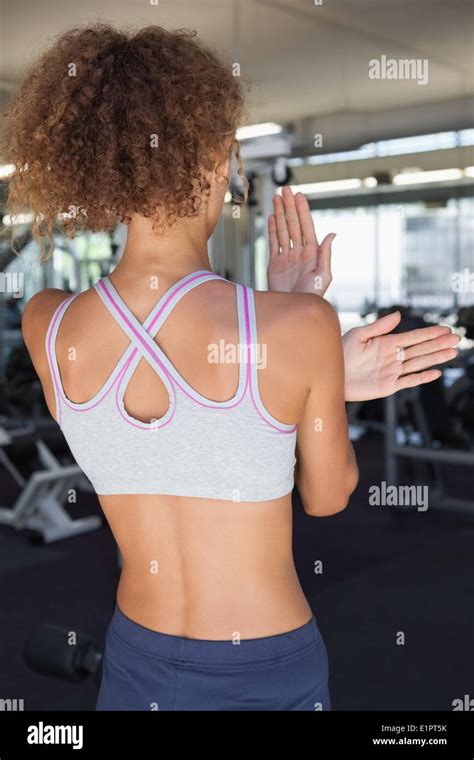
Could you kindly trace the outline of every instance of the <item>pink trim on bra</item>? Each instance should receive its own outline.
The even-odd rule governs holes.
[[[53,353],[51,344],[52,340],[52,336],[55,329],[59,324],[66,309],[70,302],[74,299],[75,295],[73,294],[60,303],[54,312],[47,331],[45,343],[46,343],[46,351],[55,394],[56,412],[56,420],[61,428],[61,416],[62,412],[60,403],[62,386],[60,379],[57,363],[53,359]]]
[[[167,426],[174,416],[176,409],[176,395],[174,386],[171,383],[166,386],[170,400],[169,406],[163,417],[157,419],[155,423],[146,423],[135,418],[128,414],[125,408],[124,399],[125,388],[123,393],[119,396],[123,379],[134,356],[131,356],[123,370],[119,375],[120,379],[117,385],[115,400],[116,407],[123,420],[132,426],[144,430],[157,430]]]
[[[227,409],[236,407],[243,401],[248,384],[248,368],[240,367],[239,376],[239,384],[236,392],[232,398],[224,401],[215,401],[207,399],[190,386],[151,337],[149,329],[152,323],[156,330],[156,322],[172,297],[176,295],[175,292],[167,299],[159,313],[154,315],[145,332],[144,324],[140,323],[130,311],[110,282],[99,281],[98,286],[103,297],[104,302],[114,316],[118,316],[117,322],[121,323],[134,345],[134,361],[138,351],[146,359],[155,370],[161,376],[160,370],[187,396],[197,404],[206,408],[221,409]],[[206,272],[192,279],[202,278],[213,274]],[[158,370],[155,364],[155,360],[158,365]],[[236,285],[237,289],[243,287]],[[217,279],[214,275],[211,279]],[[184,287],[190,283],[184,283]],[[239,325],[239,336],[241,331]]]
[[[256,368],[254,373],[249,357],[250,347],[253,341],[257,347],[257,332],[255,315],[254,310],[254,297],[249,288],[245,286],[244,295],[246,322],[246,328],[248,339],[248,358],[247,365],[252,368],[249,372],[249,387],[251,400],[255,409],[263,421],[277,432],[284,434],[291,434],[295,432],[297,426],[288,426],[278,422],[264,407],[259,393],[257,373],[258,369]],[[252,298],[252,320],[250,319],[249,298],[249,293]],[[278,424],[284,426],[279,428]]]
[[[207,270],[188,274],[168,289],[153,308],[144,322],[140,323],[123,301],[108,278],[101,278],[95,287],[110,312],[124,328],[130,339],[130,344],[120,358],[102,387],[89,401],[77,404],[68,399],[63,389],[55,351],[51,345],[55,341],[60,322],[66,310],[77,294],[72,295],[61,303],[54,313],[47,332],[46,340],[47,354],[55,393],[57,422],[61,426],[61,400],[74,411],[88,411],[102,402],[116,384],[115,402],[120,415],[128,424],[143,430],[157,430],[166,426],[174,416],[177,403],[175,385],[188,397],[202,407],[213,409],[228,409],[237,407],[241,404],[248,390],[254,408],[262,420],[278,433],[293,434],[297,426],[288,426],[284,423],[280,423],[266,410],[260,397],[257,376],[252,367],[251,356],[251,343],[257,339],[253,294],[247,286],[237,285],[237,303],[239,322],[239,343],[242,343],[242,321],[244,326],[247,355],[245,371],[240,366],[238,387],[234,397],[224,401],[215,401],[207,399],[192,388],[165,355],[153,338],[183,295],[179,295],[184,288],[188,292],[192,283],[200,284],[211,279],[224,279]],[[147,360],[163,381],[170,397],[170,404],[165,414],[154,423],[144,423],[128,415],[123,403],[126,387],[120,396],[125,375],[134,362],[137,367],[141,357]],[[166,313],[167,306],[178,296],[178,299]],[[252,312],[249,306],[249,295],[252,295]]]

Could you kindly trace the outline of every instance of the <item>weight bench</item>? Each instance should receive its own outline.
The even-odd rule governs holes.
[[[42,439],[35,440],[38,430],[34,423],[10,429],[0,426],[0,461],[21,488],[21,492],[11,508],[0,507],[0,524],[7,525],[18,530],[30,530],[35,532],[38,543],[48,543],[77,535],[100,528],[103,520],[97,515],[74,519],[70,516],[64,506],[70,489],[78,486],[83,487],[86,481],[83,473],[77,464],[62,464],[54,455]],[[42,469],[33,472],[26,480],[21,474],[5,450],[8,445],[26,440],[31,441],[33,437]]]

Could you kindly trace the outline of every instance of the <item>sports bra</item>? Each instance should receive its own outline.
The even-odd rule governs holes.
[[[53,382],[56,405],[56,419],[78,464],[90,481],[98,495],[133,494],[163,494],[246,502],[272,500],[292,491],[294,480],[296,426],[280,423],[263,406],[258,387],[258,347],[254,295],[252,288],[235,283],[239,332],[239,382],[235,395],[226,401],[212,401],[194,390],[179,373],[154,338],[178,302],[192,289],[211,280],[223,278],[207,270],[198,270],[183,277],[164,293],[143,323],[137,319],[120,296],[108,277],[101,278],[94,286],[104,305],[129,338],[129,344],[101,389],[86,403],[74,403],[67,398],[62,383],[56,355],[56,339],[62,317],[78,293],[66,298],[54,312],[46,335],[46,351]],[[169,407],[163,416],[148,423],[131,417],[125,409],[124,396],[128,384],[142,357],[146,360],[159,376],[169,394]]]

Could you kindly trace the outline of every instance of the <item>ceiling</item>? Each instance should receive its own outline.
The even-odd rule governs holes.
[[[136,27],[154,23],[170,28],[186,27],[196,29],[199,35],[238,62],[254,84],[249,99],[250,122],[267,121],[289,122],[312,116],[356,112],[368,113],[468,97],[473,93],[473,4],[467,0],[321,0],[279,0],[123,0],[4,0],[1,38],[0,88],[8,91],[21,76],[25,68],[55,35],[70,26],[98,20]],[[368,78],[368,61],[381,57],[429,59],[429,82],[423,86],[412,80],[375,81]]]

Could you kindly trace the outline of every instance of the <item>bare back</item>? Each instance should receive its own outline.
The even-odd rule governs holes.
[[[249,502],[156,495],[119,495],[98,497],[121,552],[124,563],[117,598],[120,609],[132,619],[154,630],[196,638],[227,639],[236,631],[243,637],[265,636],[298,627],[309,619],[311,611],[300,588],[293,563],[291,494],[269,501]],[[208,350],[209,344],[235,344],[238,339],[234,286],[229,282],[208,282],[186,295],[159,332],[159,345],[192,387],[214,401],[225,401],[235,393],[240,368],[234,363],[209,363]],[[301,419],[309,389],[304,381],[306,345],[301,321],[305,315],[305,297],[276,293],[258,292],[255,299],[260,341],[266,347],[267,361],[258,372],[261,397],[269,412],[284,424],[297,424]],[[129,342],[92,289],[78,296],[67,311],[58,334],[56,352],[63,386],[70,401],[84,403],[98,393]],[[165,416],[170,401],[165,386],[146,362],[141,360],[127,387],[124,399],[129,416],[144,421]],[[44,355],[44,338],[52,313],[66,294],[52,290],[41,293],[35,309],[36,331],[31,339],[26,318],[24,332],[32,358],[41,380],[49,410],[55,415],[54,392]],[[142,323],[155,301],[172,283],[160,276],[160,289],[145,294],[140,282],[122,281],[119,276],[111,278],[137,319]],[[302,339],[294,340],[298,323]]]

